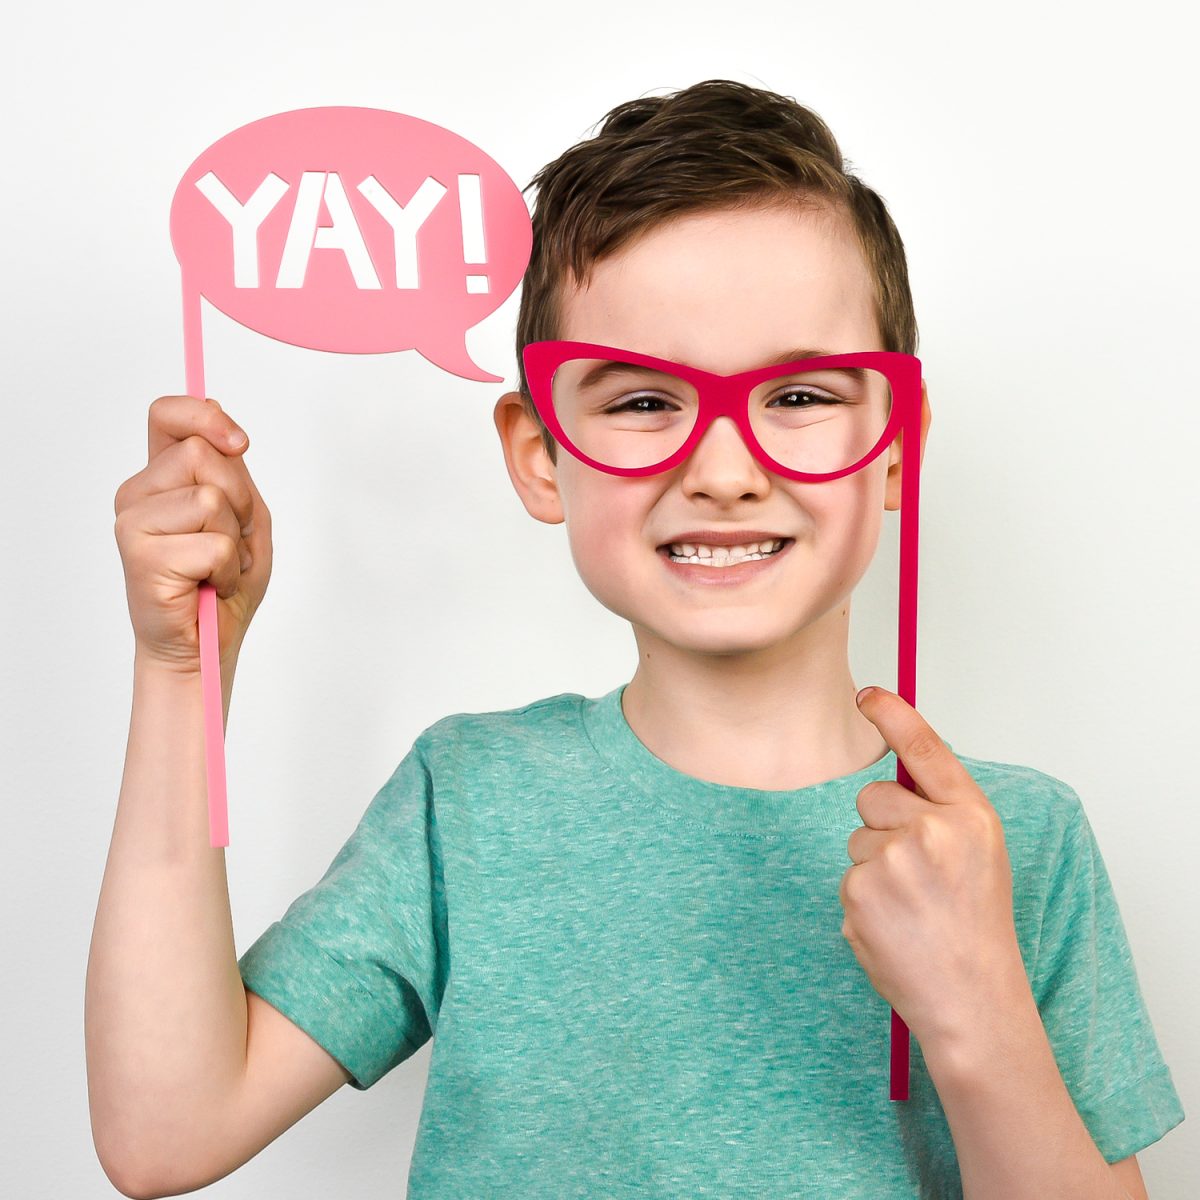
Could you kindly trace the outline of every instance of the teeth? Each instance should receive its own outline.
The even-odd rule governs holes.
[[[783,544],[783,539],[750,543],[737,546],[711,546],[683,543],[671,544],[669,548],[672,560],[679,562],[701,563],[714,567],[725,566],[740,562],[762,559],[779,550]]]

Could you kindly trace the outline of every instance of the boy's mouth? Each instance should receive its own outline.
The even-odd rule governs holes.
[[[793,537],[751,539],[732,545],[687,541],[668,543],[659,546],[657,551],[671,562],[682,565],[700,566],[710,570],[728,569],[745,562],[756,562],[768,559],[779,553],[793,542]]]

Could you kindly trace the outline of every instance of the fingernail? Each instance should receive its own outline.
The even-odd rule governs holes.
[[[860,706],[866,697],[876,690],[873,686],[868,686],[859,691],[856,696],[856,704]]]
[[[239,448],[246,444],[247,440],[246,434],[239,429],[235,429],[227,435],[228,444],[235,449]]]
[[[241,555],[241,569],[244,571],[248,569],[252,562],[252,557],[248,549],[243,548]]]
[[[243,537],[248,537],[253,531],[253,522],[251,518],[241,529],[241,533]]]

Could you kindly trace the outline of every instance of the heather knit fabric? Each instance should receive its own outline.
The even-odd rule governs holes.
[[[768,791],[710,783],[680,772],[651,753],[632,732],[621,709],[622,686],[597,699],[567,692],[507,711],[453,714],[427,727],[378,793],[320,881],[294,901],[239,959],[244,983],[313,1037],[353,1075],[352,1087],[367,1089],[433,1037],[428,1080],[409,1176],[409,1200],[728,1197],[901,1200],[962,1196],[954,1144],[915,1035],[911,1040],[910,1099],[889,1101],[890,1012],[842,937],[838,891],[863,785],[896,776],[895,752],[848,776],[793,791]],[[1013,869],[1015,928],[1035,999],[1071,1097],[1105,1158],[1116,1162],[1155,1142],[1185,1118],[1149,1018],[1110,879],[1078,795],[1067,784],[1029,767],[973,759],[955,752],[999,812]]]

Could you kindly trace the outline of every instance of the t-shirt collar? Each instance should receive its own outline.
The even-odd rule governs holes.
[[[626,684],[622,684],[600,698],[583,700],[581,714],[588,737],[606,766],[657,803],[686,818],[711,827],[754,834],[770,834],[800,827],[850,829],[862,823],[856,807],[857,793],[870,781],[896,778],[897,757],[894,750],[849,775],[800,788],[785,790],[768,790],[720,784],[683,773],[653,754],[635,735],[624,714],[620,701]]]

